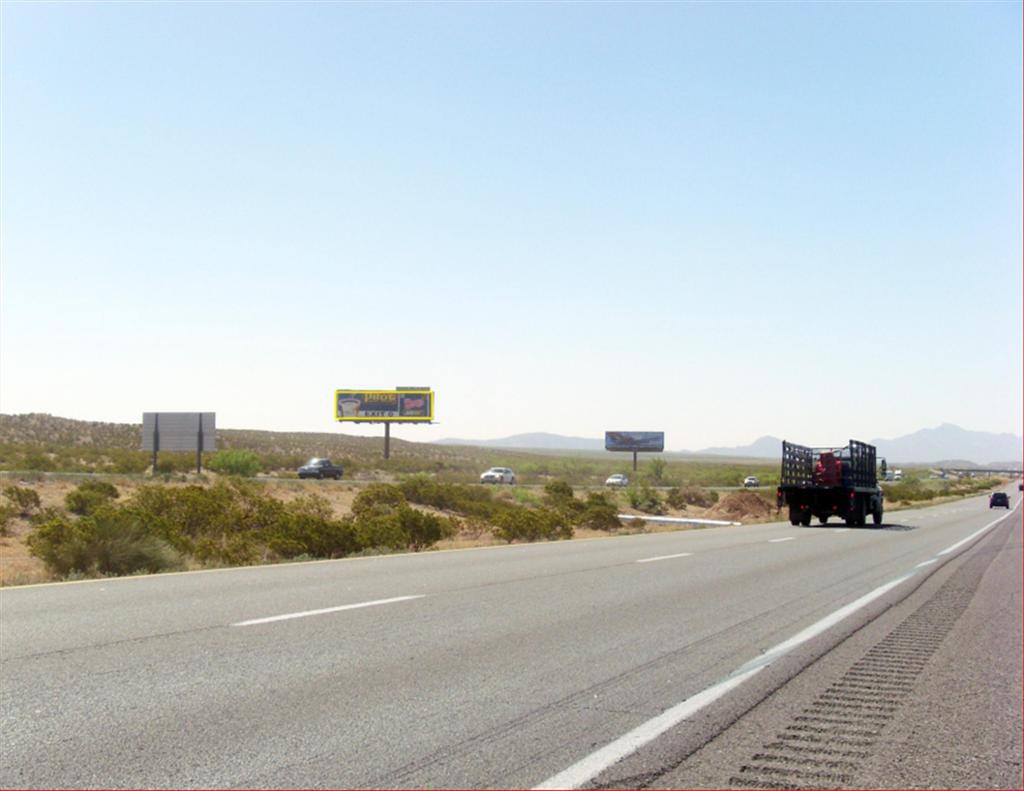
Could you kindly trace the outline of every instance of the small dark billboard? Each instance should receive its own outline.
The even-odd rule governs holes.
[[[605,450],[610,451],[635,452],[664,452],[664,432],[640,432],[618,431],[605,431]]]
[[[605,431],[605,449],[609,451],[633,453],[633,471],[637,470],[637,453],[642,452],[664,452],[664,432]]]

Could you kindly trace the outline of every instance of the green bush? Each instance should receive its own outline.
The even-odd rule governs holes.
[[[555,480],[545,485],[544,489],[546,501],[550,504],[560,504],[571,500],[575,497],[572,487],[566,482],[562,480]]]
[[[631,506],[636,509],[650,514],[656,515],[664,513],[664,506],[656,491],[649,486],[645,484],[639,487],[632,486],[627,489],[627,496]]]
[[[681,510],[690,505],[707,508],[715,504],[718,500],[718,492],[693,485],[684,487],[673,487],[666,495],[666,502],[673,508]]]
[[[886,498],[892,501],[912,502],[927,501],[933,499],[940,494],[937,490],[927,486],[920,479],[909,479],[901,482],[884,484],[883,489]]]
[[[283,518],[272,530],[267,543],[268,549],[281,558],[294,558],[301,556],[328,558],[343,557],[359,550],[359,546],[351,520],[336,519],[329,502],[320,495],[312,494],[299,497],[285,505]]]
[[[247,477],[252,477],[261,471],[262,467],[260,457],[252,451],[240,449],[230,449],[220,451],[212,455],[206,463],[207,468],[219,474]]]
[[[666,461],[660,458],[652,458],[645,466],[643,473],[648,479],[656,483],[661,483],[664,479],[664,474],[668,465]]]
[[[41,502],[38,493],[31,488],[11,485],[3,488],[3,497],[9,501],[11,507],[17,515],[26,518],[30,517],[33,511],[39,510],[41,506]]]
[[[367,516],[382,509],[391,510],[406,504],[406,499],[401,488],[396,485],[380,483],[374,483],[364,488],[354,499],[352,507],[352,512],[356,517]]]
[[[551,508],[528,509],[523,507],[501,513],[495,520],[494,536],[511,543],[516,540],[525,541],[549,540],[557,538],[572,538],[573,529],[563,514]]]
[[[109,505],[100,508],[90,515],[74,521],[63,515],[51,513],[49,518],[37,525],[27,539],[30,552],[41,559],[52,572],[65,577],[71,573],[124,575],[141,571],[156,572],[180,566],[180,558],[168,544],[150,532],[146,525],[125,509]]]
[[[119,497],[119,492],[112,484],[100,481],[84,481],[65,496],[65,506],[73,513],[80,515],[90,515],[104,505]]]
[[[425,475],[415,475],[403,480],[399,487],[408,502],[425,505],[444,510],[453,511],[463,516],[491,521],[499,514],[517,507],[514,503],[495,499],[492,490],[479,486],[438,482]]]
[[[0,505],[0,536],[6,537],[10,532],[10,528],[13,521],[19,514],[17,507],[9,504]]]
[[[590,492],[587,497],[582,513],[579,518],[578,524],[594,530],[612,530],[621,527],[621,523],[617,516],[618,512],[617,505],[604,493]]]

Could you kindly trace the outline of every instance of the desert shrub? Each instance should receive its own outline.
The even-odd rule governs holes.
[[[885,497],[893,501],[912,502],[931,500],[939,494],[936,490],[927,486],[918,479],[909,479],[897,483],[885,484],[883,488]]]
[[[550,508],[541,508],[535,509],[517,508],[498,515],[495,521],[494,536],[511,543],[516,540],[527,541],[548,540],[558,538],[571,538],[574,533],[564,514]]]
[[[545,485],[544,504],[549,508],[562,514],[569,524],[577,524],[585,508],[584,503],[575,498],[573,490],[569,484],[561,480],[555,480]]]
[[[381,509],[394,509],[407,503],[406,499],[400,487],[392,484],[374,483],[364,488],[354,499],[351,512],[357,517],[366,516]]]
[[[416,475],[404,479],[400,485],[401,490],[408,502],[431,506],[439,509],[453,511],[465,516],[488,520],[492,520],[498,514],[517,506],[513,503],[495,499],[491,490],[478,486],[438,482],[425,475]]]
[[[9,502],[10,506],[18,516],[25,518],[30,517],[33,511],[38,511],[41,507],[41,502],[38,493],[33,489],[16,485],[10,485],[3,488],[3,497]]]
[[[436,515],[422,512],[405,505],[397,509],[401,525],[406,537],[406,545],[415,551],[419,551],[432,546],[442,539],[451,537],[458,532],[458,522],[452,519],[440,517]]]
[[[259,559],[263,546],[286,520],[286,509],[283,503],[268,495],[261,484],[238,478],[220,481],[209,487],[196,486],[168,487],[157,484],[141,487],[125,507],[152,527],[154,532],[181,552],[192,553],[201,561],[220,564],[251,563]]]
[[[320,495],[313,494],[299,497],[285,505],[283,519],[273,530],[268,542],[268,548],[280,557],[293,558],[302,555],[328,558],[345,556],[359,550],[359,546],[351,520],[336,519],[329,502]]]
[[[562,503],[574,498],[574,493],[572,487],[566,482],[562,480],[556,480],[550,482],[544,486],[545,498],[549,503]]]
[[[660,458],[653,458],[645,465],[644,474],[649,480],[660,484],[663,480],[667,466],[667,462]]]
[[[354,518],[354,530],[356,539],[360,549],[387,548],[395,550],[407,548],[409,544],[409,537],[403,526],[400,516],[396,511],[385,511],[381,508]]]
[[[73,513],[80,515],[90,515],[104,505],[119,497],[118,490],[110,483],[99,481],[84,481],[65,496],[65,506]]]
[[[51,514],[50,518],[38,524],[27,539],[30,552],[41,559],[52,572],[65,577],[74,572],[86,574],[128,574],[142,571],[155,572],[177,567],[181,563],[178,554],[165,542],[148,530],[147,526],[134,515],[125,509],[108,505],[99,508],[90,515],[74,521],[62,514]]]
[[[621,523],[617,515],[618,509],[615,503],[604,493],[590,492],[583,504],[583,509],[578,520],[578,524],[595,530],[612,530],[621,527]]]
[[[9,504],[0,505],[0,536],[5,536],[9,535],[11,526],[14,520],[19,514],[17,507]]]
[[[458,529],[458,523],[450,519],[419,511],[409,506],[404,492],[406,488],[388,484],[372,484],[358,494],[353,503],[353,525],[356,542],[362,550],[378,548],[422,550],[442,539],[454,535]],[[426,479],[418,479],[407,488],[414,495],[423,499],[450,502],[452,498],[443,496],[436,484]]]
[[[241,449],[229,449],[220,451],[212,455],[206,463],[207,468],[220,474],[252,477],[262,470],[261,458],[252,451]]]
[[[656,491],[649,486],[645,484],[639,487],[631,486],[627,491],[627,496],[631,506],[643,512],[656,515],[664,513],[664,506]]]
[[[673,508],[683,510],[688,504],[700,507],[709,507],[718,501],[718,492],[701,487],[692,485],[683,487],[674,487],[666,494],[666,501]]]

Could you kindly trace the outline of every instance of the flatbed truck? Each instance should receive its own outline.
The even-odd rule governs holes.
[[[790,524],[808,526],[814,517],[823,525],[832,517],[841,518],[850,526],[864,526],[869,514],[875,526],[883,523],[884,495],[878,481],[875,446],[851,439],[847,445],[841,447],[813,448],[783,441],[780,484],[777,490],[777,504],[780,509],[787,505]]]

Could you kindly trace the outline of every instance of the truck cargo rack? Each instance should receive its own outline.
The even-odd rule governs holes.
[[[848,446],[813,448],[783,441],[782,463],[780,479],[780,487],[815,487],[823,484],[815,480],[815,463],[825,454],[830,454],[842,463],[842,478],[835,485],[866,489],[875,487],[877,483],[876,460],[876,449],[873,445],[850,439]]]

